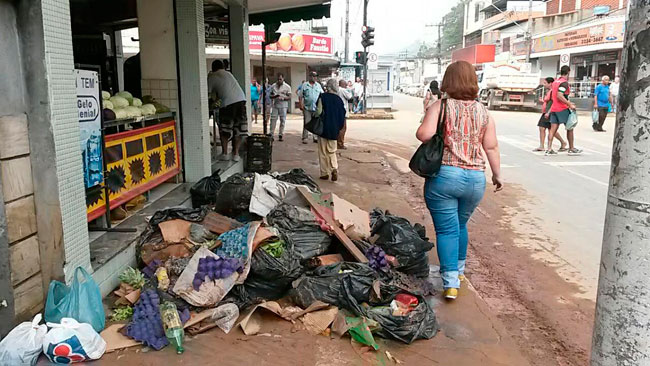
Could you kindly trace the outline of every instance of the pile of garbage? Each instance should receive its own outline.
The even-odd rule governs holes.
[[[218,173],[203,179],[191,189],[193,208],[179,207],[168,208],[155,213],[136,243],[137,268],[129,268],[120,275],[121,284],[114,293],[116,300],[106,330],[102,305],[83,307],[89,311],[101,308],[101,313],[80,314],[62,306],[61,294],[82,297],[95,294],[89,301],[97,301],[98,291],[78,291],[78,286],[94,284],[91,277],[72,284],[71,288],[51,289],[45,314],[46,321],[59,321],[65,328],[69,318],[90,326],[94,333],[102,331],[100,339],[110,339],[102,347],[108,351],[140,344],[159,350],[171,343],[179,354],[183,352],[183,338],[186,333],[194,335],[216,327],[228,333],[237,325],[248,335],[260,332],[261,322],[257,309],[264,308],[312,333],[340,337],[347,333],[354,339],[377,350],[376,336],[400,341],[409,344],[416,340],[433,338],[438,330],[436,316],[426,297],[434,293],[427,279],[429,272],[428,253],[433,246],[426,237],[425,228],[381,209],[368,213],[335,195],[322,193],[316,183],[300,168],[283,174],[236,174],[221,183]],[[47,348],[44,343],[42,348],[54,363],[58,361],[46,350],[53,344],[51,339]],[[85,352],[88,360],[97,355],[92,347]],[[32,332],[43,332],[37,324],[28,324]],[[6,347],[0,342],[0,361]]]

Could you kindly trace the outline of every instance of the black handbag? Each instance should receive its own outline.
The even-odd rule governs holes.
[[[447,116],[446,109],[447,101],[446,99],[442,99],[437,128],[436,132],[429,141],[422,143],[418,148],[412,157],[409,163],[409,166],[412,171],[421,177],[428,178],[436,177],[439,171],[441,166],[444,148],[444,137],[445,121]]]
[[[322,114],[318,116],[313,115],[309,122],[308,121],[305,125],[305,129],[313,134],[321,137],[324,131],[324,124],[322,118]]]

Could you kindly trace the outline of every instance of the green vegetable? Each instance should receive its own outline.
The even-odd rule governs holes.
[[[142,106],[143,103],[142,102],[139,98],[133,98],[131,104],[133,106],[138,107]]]
[[[103,100],[107,100],[110,99],[111,96],[109,92],[105,91],[102,91],[101,94],[102,94],[102,98]]]
[[[131,268],[133,267],[129,267],[119,276],[119,280],[131,286],[136,289],[140,289],[144,285],[145,281],[144,275],[137,269]]]
[[[142,113],[138,107],[130,106],[123,108],[126,110],[127,116],[127,117],[132,118],[138,117],[142,116]]]
[[[123,108],[129,106],[129,104],[128,100],[118,95],[116,95],[112,97],[110,99],[115,108]]]
[[[282,240],[278,240],[278,241],[266,244],[262,247],[262,249],[275,258],[277,258],[281,257],[284,252],[285,248],[285,244]]]
[[[156,112],[157,113],[163,113],[170,112],[170,109],[166,106],[158,102],[154,101],[153,103],[150,103],[155,106]]]
[[[143,104],[149,104],[155,102],[155,98],[151,95],[146,95],[142,97],[142,100]]]
[[[113,103],[109,100],[104,100],[103,103],[103,108],[108,109],[114,110],[114,106]]]
[[[128,118],[127,113],[127,111],[123,108],[115,108],[114,110],[116,117],[116,119],[123,119]]]
[[[133,97],[131,93],[127,91],[123,91],[116,93],[116,96],[119,96],[124,98],[128,101],[129,105],[131,105],[133,100]]]
[[[130,319],[133,315],[134,309],[130,306],[123,306],[125,307],[120,307],[113,310],[113,313],[111,317],[111,321],[122,321]]]
[[[145,104],[140,107],[143,116],[152,115],[156,114],[156,109],[154,105],[150,104]]]

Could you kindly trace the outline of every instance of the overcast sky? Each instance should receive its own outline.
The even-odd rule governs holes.
[[[433,27],[425,27],[426,24],[433,24],[439,22],[446,13],[456,4],[459,0],[370,0],[368,10],[368,24],[375,27],[375,45],[370,50],[379,54],[396,53],[411,45],[416,41],[423,40],[431,45],[437,40],[437,29]],[[361,27],[363,23],[363,0],[350,0],[350,51],[363,50],[360,44],[361,36]],[[341,28],[345,15],[345,0],[333,0],[331,10],[332,28]]]

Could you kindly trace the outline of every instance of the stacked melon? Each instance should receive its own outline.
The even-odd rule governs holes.
[[[152,115],[156,114],[156,109],[154,105],[150,104],[143,104],[139,98],[135,98],[127,91],[121,91],[112,96],[107,91],[102,91],[102,95],[104,110],[104,120],[133,118]],[[112,118],[111,112],[107,112],[107,110],[113,111],[114,117]]]

